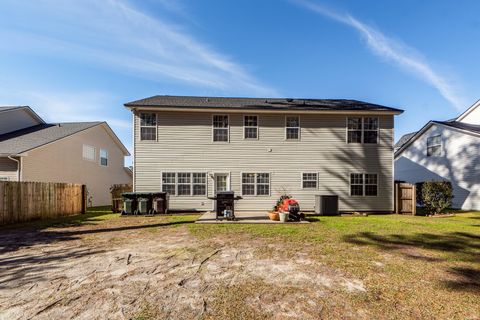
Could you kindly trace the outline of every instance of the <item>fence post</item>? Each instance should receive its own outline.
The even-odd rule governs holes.
[[[82,195],[82,204],[81,213],[84,214],[86,213],[87,203],[87,192],[86,185],[82,185],[81,189]]]

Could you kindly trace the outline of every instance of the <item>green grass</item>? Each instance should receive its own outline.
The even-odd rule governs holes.
[[[120,215],[112,212],[109,206],[103,207],[97,207],[89,208],[85,214],[74,215],[65,217],[56,218],[48,219],[36,220],[29,222],[10,225],[0,227],[2,229],[13,229],[25,227],[30,228],[38,229],[42,229],[60,227],[78,226],[86,224],[96,224],[115,218],[119,217]]]
[[[197,238],[200,246],[213,239],[215,244],[227,241],[250,243],[257,246],[255,255],[293,260],[299,252],[324,265],[339,271],[343,275],[363,281],[367,289],[365,294],[349,294],[337,298],[355,308],[367,310],[373,318],[470,318],[474,318],[480,314],[478,295],[480,291],[480,212],[456,212],[455,216],[438,218],[419,216],[385,215],[322,217],[309,216],[310,224],[193,224],[199,215],[171,215],[148,217],[122,217],[118,214],[112,214],[108,208],[91,208],[87,214],[49,220],[37,221],[23,225],[40,229],[98,224],[109,226],[123,226],[138,225],[146,237],[161,237],[163,229],[184,228]],[[218,298],[218,309],[227,312],[223,315],[229,317],[227,302],[230,298],[222,300]],[[138,315],[138,319],[152,318],[147,308]],[[232,296],[238,295],[237,288],[232,288]],[[242,309],[247,319],[249,310]],[[244,290],[250,293],[248,285]],[[274,244],[273,248],[264,244]],[[339,315],[343,311],[339,305]]]

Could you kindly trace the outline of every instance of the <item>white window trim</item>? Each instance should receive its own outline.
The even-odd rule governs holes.
[[[107,149],[101,148],[99,150],[99,165],[103,167],[108,167],[109,163],[109,153]],[[107,165],[103,165],[101,159],[102,161],[102,155],[101,157],[102,151],[105,151],[107,156],[106,158],[107,160]]]
[[[441,134],[438,134],[434,135],[427,137],[426,142],[426,156],[430,158],[431,157],[439,157],[443,156],[443,141],[442,136]],[[431,145],[430,147],[433,147],[440,146],[440,155],[428,155],[428,151],[429,147],[428,142],[429,138],[433,138],[438,136],[439,138],[440,136],[440,143],[435,145]]]
[[[272,192],[272,173],[268,171],[243,171],[241,172],[240,173],[240,192],[241,196],[250,197],[270,197]],[[269,174],[269,179],[268,183],[269,187],[269,194],[267,195],[258,195],[257,192],[257,174],[259,174],[260,173],[265,173]],[[243,176],[244,172],[246,174],[255,174],[254,193],[256,194],[252,195],[244,195],[243,192]]]
[[[243,140],[253,140],[251,141],[259,140],[260,132],[259,133],[260,123],[260,117],[256,114],[244,114],[242,118],[243,124]],[[253,116],[257,117],[257,125],[256,127],[252,126],[245,126],[245,117],[247,117],[248,116]],[[246,128],[256,128],[257,130],[257,138],[246,138],[245,136]]]
[[[173,173],[175,176],[175,195],[171,195],[169,196],[182,198],[185,197],[208,197],[208,189],[209,191],[208,184],[208,176],[209,176],[207,171],[199,170],[181,170],[177,171],[164,171],[160,172],[160,188],[162,192],[164,192],[163,187],[164,183],[163,182],[163,174],[166,173]],[[179,183],[178,176],[179,173],[189,173],[190,175],[190,195],[179,195],[178,192],[178,187]],[[193,173],[200,173],[205,174],[205,194],[203,195],[194,195],[193,192],[193,185],[201,185],[197,183],[193,183]],[[174,184],[170,183],[168,184],[172,185]],[[183,184],[188,184],[186,183],[180,183]]]
[[[350,197],[361,198],[365,197],[372,198],[379,197],[379,174],[375,172],[350,172],[349,174],[348,172],[349,189],[349,193]],[[376,183],[377,189],[377,195],[373,196],[374,195],[366,195],[365,192],[365,188],[366,184],[365,175],[367,174],[375,174],[377,177],[377,185]],[[351,182],[351,174],[361,174],[363,175],[362,180],[362,195],[352,195],[351,190],[352,183]]]
[[[212,114],[211,121],[211,128],[212,126],[211,133],[211,141],[214,143],[229,143],[230,141],[230,115],[228,114]],[[216,116],[227,116],[228,125],[226,129],[227,129],[227,141],[215,141],[214,138],[214,132],[215,128],[214,125],[214,117]],[[221,129],[223,128],[219,128],[217,129]]]
[[[346,118],[346,122],[345,131],[346,129],[345,138],[345,142],[346,144],[359,145],[378,145],[380,140],[380,119],[379,117],[371,116],[347,116]],[[364,125],[364,118],[376,118],[377,120],[377,139],[376,143],[365,143],[364,140],[364,130],[365,132]],[[348,134],[349,130],[348,125],[348,119],[350,118],[361,118],[362,129],[361,130],[361,141],[360,143],[352,142],[348,142]],[[367,130],[370,131],[374,131],[372,130]],[[359,130],[354,130],[357,131]]]
[[[310,171],[300,172],[301,177],[300,180],[301,185],[301,189],[308,190],[315,190],[319,189],[319,174],[318,172]],[[304,188],[303,185],[304,180],[303,179],[303,175],[306,174],[316,174],[316,187],[312,188]],[[309,181],[314,181],[312,180],[306,180]]]
[[[158,142],[158,113],[156,112],[146,112],[142,111],[144,112],[139,112],[138,116],[139,122],[139,141],[145,142],[149,143],[148,142],[152,143],[154,142]],[[147,113],[154,114],[155,114],[155,121],[156,125],[154,126],[142,126],[141,123],[141,114],[149,114]],[[153,140],[146,140],[142,139],[141,131],[142,127],[149,128],[155,128],[155,139]]]
[[[83,144],[82,147],[82,158],[87,161],[96,162],[97,151],[95,147],[87,144]],[[93,153],[93,159],[87,158],[84,156],[84,147],[86,146],[92,148],[94,152]]]
[[[301,139],[301,118],[299,115],[295,115],[291,114],[292,115],[286,115],[284,119],[284,140],[287,141],[300,141]],[[287,120],[288,117],[298,117],[298,124],[299,122],[298,131],[298,139],[287,139]],[[289,128],[298,128],[296,127],[288,127]]]

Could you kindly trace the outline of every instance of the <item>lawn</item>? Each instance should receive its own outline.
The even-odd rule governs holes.
[[[480,212],[459,212],[453,217],[438,218],[391,215],[380,215],[341,217],[311,217],[309,225],[226,225],[193,224],[198,215],[177,215],[158,217],[121,217],[106,210],[98,209],[85,215],[19,225],[2,229],[0,237],[0,258],[7,266],[0,269],[0,315],[10,319],[36,317],[54,318],[58,316],[87,318],[100,312],[111,315],[112,319],[200,318],[205,319],[372,319],[434,318],[439,319],[479,319],[480,312]]]

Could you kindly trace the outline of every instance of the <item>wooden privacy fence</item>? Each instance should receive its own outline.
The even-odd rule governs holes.
[[[24,222],[37,219],[54,218],[76,214],[85,213],[86,205],[86,189],[85,185],[65,183],[35,182],[0,182],[0,225]]]
[[[416,215],[416,187],[414,184],[404,183],[395,183],[395,212],[399,214]]]

